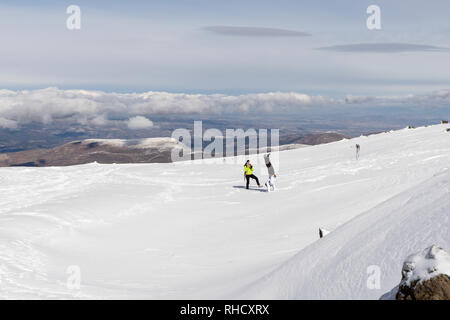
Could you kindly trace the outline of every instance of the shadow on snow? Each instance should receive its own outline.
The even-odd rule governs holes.
[[[247,190],[252,191],[267,192],[266,188],[255,188],[249,187],[249,189]],[[238,189],[244,189],[245,191],[246,187],[244,186],[233,186],[233,188]]]

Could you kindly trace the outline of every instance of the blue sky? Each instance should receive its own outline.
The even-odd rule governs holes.
[[[450,2],[445,0],[423,1],[405,0],[387,1],[344,0],[340,1],[255,1],[173,0],[169,1],[38,1],[3,1],[0,5],[0,36],[3,42],[0,54],[0,88],[16,90],[52,87],[127,92],[160,91],[195,93],[221,93],[232,94],[282,91],[331,96],[356,95],[392,95],[419,94],[450,87]],[[382,30],[370,31],[366,28],[366,7],[374,3],[381,7]],[[81,30],[72,31],[66,30],[66,9],[71,3],[81,7]]]

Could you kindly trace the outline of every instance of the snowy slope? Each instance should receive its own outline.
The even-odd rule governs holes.
[[[434,243],[449,249],[447,212],[449,181],[446,171],[450,162],[450,135],[442,124],[431,127],[397,131],[322,145],[280,152],[275,165],[278,175],[278,192],[270,193],[243,189],[242,166],[245,159],[215,159],[164,164],[103,165],[96,164],[68,167],[28,168],[0,168],[0,298],[232,298],[236,297],[313,298],[376,298],[398,284],[402,262],[407,255]],[[365,285],[366,267],[370,264],[380,264],[383,271],[381,290],[368,290]],[[81,269],[81,290],[67,289],[67,268],[74,265]],[[266,176],[263,159],[259,158],[256,173],[263,180]],[[318,227],[334,231],[318,241]],[[354,146],[357,142],[361,145],[360,161],[354,159]],[[394,231],[414,230],[401,237]],[[434,201],[438,201],[443,210],[434,210]]]
[[[450,171],[448,170],[417,186],[405,191],[371,210],[358,216],[325,237],[304,249],[294,257],[279,268],[251,286],[242,295],[246,297],[270,299],[377,299],[400,282],[403,262],[409,255],[437,243],[445,248],[450,248]],[[375,265],[380,267],[380,289],[366,284],[373,271],[367,267]]]

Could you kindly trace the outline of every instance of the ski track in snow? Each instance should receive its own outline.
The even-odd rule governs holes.
[[[444,200],[450,186],[448,178],[440,178],[439,174],[447,170],[450,162],[450,136],[442,125],[401,130],[311,147],[280,152],[274,165],[278,176],[276,192],[270,193],[243,189],[242,167],[246,157],[256,160],[256,155],[240,157],[233,163],[216,159],[170,164],[89,165],[43,168],[0,168],[0,298],[84,298],[154,298],[199,299],[268,297],[273,298],[361,298],[376,299],[399,282],[402,260],[408,255],[429,245],[431,240],[449,250],[449,239],[441,234],[448,231],[448,217],[441,213],[449,208]],[[384,272],[382,290],[368,290],[365,284],[366,266],[378,263]],[[69,290],[66,286],[67,268],[73,264],[81,269],[81,290]],[[261,155],[255,171],[263,184],[267,175]],[[318,242],[318,227],[333,231]],[[424,218],[411,227],[411,210]],[[431,201],[443,201],[441,210],[430,210]],[[355,161],[355,143],[361,144],[360,161]],[[406,232],[405,240],[395,236],[394,228]],[[406,227],[417,229],[415,236],[408,233]],[[439,186],[439,192],[429,192]],[[420,189],[422,183],[429,188]]]

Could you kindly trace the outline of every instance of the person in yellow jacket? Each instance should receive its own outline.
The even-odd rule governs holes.
[[[246,181],[246,189],[249,189],[250,178],[255,179],[258,186],[258,187],[262,187],[259,182],[258,178],[253,174],[253,171],[254,169],[249,160],[248,159],[244,166],[244,174]]]

